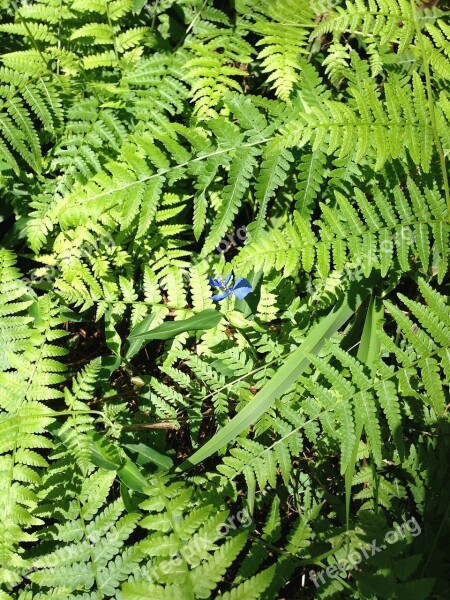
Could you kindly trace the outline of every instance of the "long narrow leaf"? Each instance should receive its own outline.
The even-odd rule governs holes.
[[[173,321],[164,323],[150,331],[145,332],[132,330],[128,339],[143,338],[147,340],[157,339],[162,340],[170,339],[181,333],[188,331],[202,330],[214,328],[220,321],[222,317],[221,313],[213,309],[207,309],[187,319],[180,321]]]

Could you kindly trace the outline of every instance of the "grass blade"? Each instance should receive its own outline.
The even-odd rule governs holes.
[[[213,309],[207,309],[187,319],[179,321],[172,321],[164,323],[150,331],[144,332],[141,331],[137,333],[132,329],[128,339],[141,338],[149,340],[157,339],[162,340],[170,339],[181,333],[188,331],[210,329],[216,326],[220,321],[222,317],[221,313]]]

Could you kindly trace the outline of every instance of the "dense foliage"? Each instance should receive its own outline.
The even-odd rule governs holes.
[[[168,599],[223,598],[229,600],[316,598],[421,599],[450,597],[449,433],[450,313],[447,297],[450,193],[446,162],[450,149],[450,11],[446,1],[382,0],[158,0],[0,0],[0,229],[0,599]]]

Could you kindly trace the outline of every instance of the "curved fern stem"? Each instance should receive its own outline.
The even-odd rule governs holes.
[[[37,44],[32,32],[31,31],[27,22],[26,19],[23,19],[18,6],[15,0],[12,0],[12,4],[16,14],[18,18],[23,25],[27,33],[34,48],[41,58],[43,63],[47,64],[45,57]]]
[[[108,0],[105,4],[107,21],[110,29],[113,43],[113,47],[115,56],[117,63],[119,63],[119,55],[117,46],[117,42],[115,34],[110,15],[109,4]]]

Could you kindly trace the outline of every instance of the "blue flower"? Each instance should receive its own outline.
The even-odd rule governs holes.
[[[238,277],[235,283],[228,287],[227,287],[231,280],[232,274],[230,273],[224,280],[220,277],[216,278],[209,277],[209,282],[212,286],[221,290],[221,293],[211,296],[211,299],[215,301],[220,301],[226,298],[232,294],[234,294],[237,299],[244,299],[253,289],[248,280],[242,277]]]

